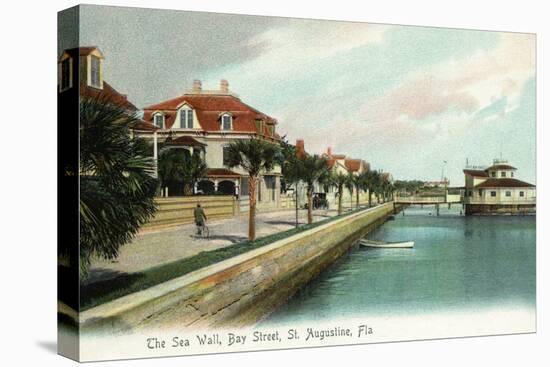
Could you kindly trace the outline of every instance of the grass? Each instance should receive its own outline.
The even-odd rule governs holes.
[[[253,241],[246,241],[214,250],[201,252],[193,256],[158,266],[136,273],[124,273],[113,279],[95,282],[81,287],[80,298],[80,312],[85,310],[132,293],[140,291],[173,279],[202,268],[272,243],[354,213],[365,208],[360,208],[347,212],[340,216],[331,217],[324,220],[304,225],[285,231],[259,238]],[[77,305],[67,304],[77,310]]]

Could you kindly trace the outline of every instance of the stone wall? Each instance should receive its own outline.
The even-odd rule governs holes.
[[[357,244],[358,240],[384,221],[393,211],[393,202],[351,214],[290,237],[226,260],[140,292],[129,295],[85,311],[79,316],[83,332],[108,332],[135,331],[201,328],[232,326],[251,326],[267,316],[351,247]]]

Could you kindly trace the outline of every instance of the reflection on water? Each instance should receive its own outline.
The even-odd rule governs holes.
[[[364,316],[402,315],[448,311],[475,311],[482,307],[513,308],[517,306],[535,308],[535,217],[465,217],[460,215],[457,205],[453,210],[442,209],[437,217],[433,207],[412,207],[370,234],[369,238],[378,240],[391,241],[414,240],[415,249],[355,249],[340,259],[265,321],[264,325],[301,321]]]

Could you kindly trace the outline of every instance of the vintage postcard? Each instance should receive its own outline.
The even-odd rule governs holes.
[[[153,357],[536,332],[536,303],[536,34],[132,8],[80,5],[58,13],[58,112],[59,156],[58,333],[60,354],[81,361]]]

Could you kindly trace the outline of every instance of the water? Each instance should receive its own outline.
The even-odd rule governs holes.
[[[529,309],[534,315],[535,301],[535,217],[500,216],[484,217],[465,217],[459,215],[458,208],[450,211],[441,209],[441,216],[437,217],[433,208],[410,207],[404,216],[398,215],[394,221],[390,221],[368,235],[371,239],[390,241],[415,240],[415,249],[354,249],[321,274],[266,320],[263,325],[281,325],[301,322],[370,316],[376,317],[430,314],[440,312],[477,312],[483,309],[513,310],[519,308]]]

